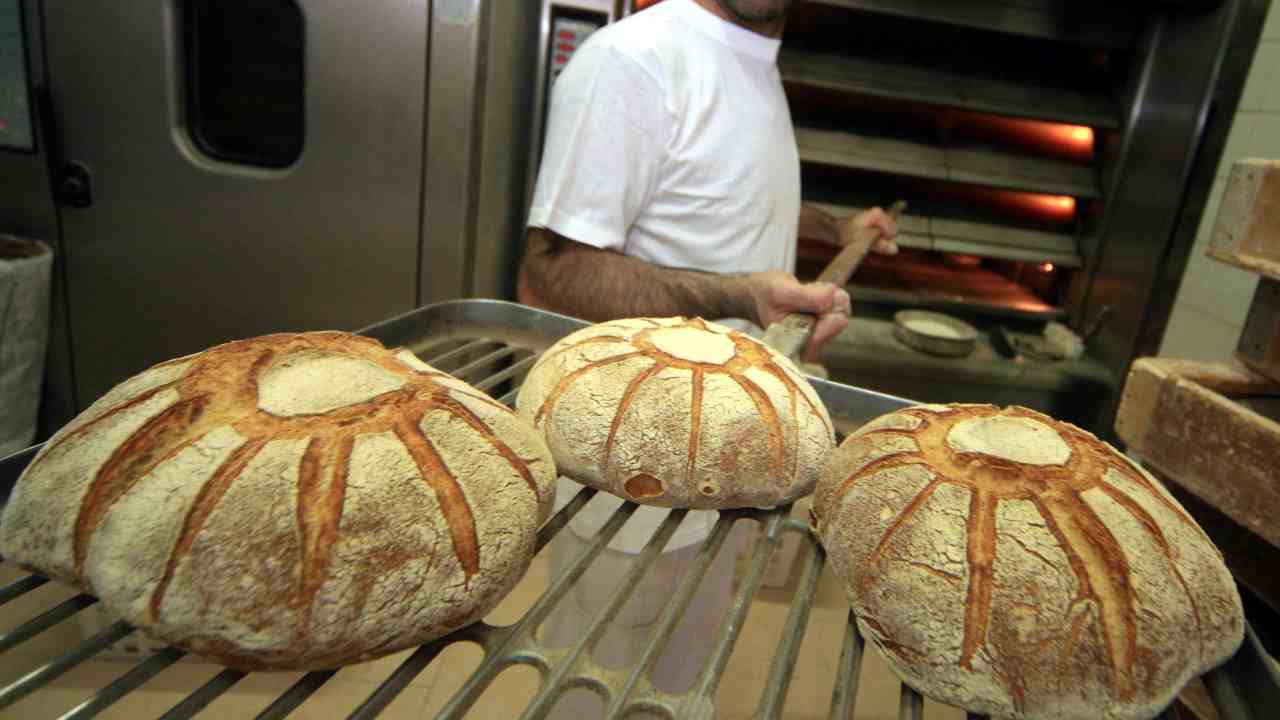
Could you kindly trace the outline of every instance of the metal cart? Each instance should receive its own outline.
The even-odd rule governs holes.
[[[451,643],[470,641],[481,645],[485,658],[439,714],[441,718],[462,718],[501,671],[517,664],[533,666],[542,676],[540,687],[520,717],[543,718],[563,694],[584,686],[604,699],[606,717],[619,718],[641,713],[668,718],[714,718],[714,697],[770,558],[786,533],[797,533],[802,541],[800,577],[764,687],[748,689],[760,693],[756,718],[780,718],[826,556],[809,526],[788,517],[790,509],[724,511],[661,613],[635,666],[609,669],[593,660],[592,650],[682,521],[686,511],[672,510],[588,627],[569,647],[552,649],[541,643],[534,633],[638,507],[625,502],[579,555],[564,569],[516,623],[499,627],[480,622],[421,647],[408,656],[349,717],[374,718]],[[500,301],[468,300],[435,304],[362,330],[387,345],[407,347],[428,363],[455,374],[510,405],[514,402],[520,381],[542,351],[562,337],[586,325],[574,319]],[[695,594],[698,582],[724,544],[734,522],[747,517],[759,522],[761,530],[748,554],[749,565],[727,615],[722,619],[716,643],[691,689],[681,695],[660,692],[649,676]],[[1238,656],[1205,677],[1220,715],[1226,720],[1263,720],[1280,714],[1280,681],[1250,628]],[[0,712],[136,630],[119,621],[0,690]],[[812,378],[842,436],[872,418],[908,405],[907,400]],[[180,659],[184,652],[168,647],[147,658],[61,717],[91,718]],[[829,718],[852,718],[865,645],[851,616],[845,627]],[[50,609],[0,637],[0,655],[97,602],[83,593]],[[244,672],[226,668],[169,710],[165,718],[190,718],[246,676]],[[258,715],[259,719],[287,717],[334,675],[335,670],[307,673]],[[597,491],[585,488],[540,530],[537,548],[543,549]],[[37,446],[0,461],[0,506],[7,498],[19,475],[38,450]],[[33,574],[0,589],[0,607],[45,583],[46,579]],[[924,715],[922,696],[902,685],[899,718],[918,720]],[[1177,717],[1171,707],[1161,718]]]

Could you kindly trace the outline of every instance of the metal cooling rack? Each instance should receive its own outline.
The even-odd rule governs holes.
[[[525,720],[545,717],[563,694],[584,686],[605,701],[605,718],[620,718],[646,712],[659,717],[702,720],[715,717],[714,697],[768,563],[786,533],[800,534],[803,569],[754,717],[780,718],[826,556],[808,525],[789,518],[789,509],[724,511],[660,615],[636,665],[610,670],[593,661],[592,650],[648,571],[685,516],[685,510],[672,510],[582,635],[566,648],[547,648],[534,634],[638,507],[625,502],[516,623],[499,627],[480,622],[417,649],[348,717],[358,719],[377,717],[448,645],[471,640],[483,648],[483,660],[437,717],[462,718],[501,671],[519,663],[537,668],[541,676],[540,687],[520,717]],[[407,346],[424,360],[513,405],[520,380],[545,348],[586,323],[500,301],[468,300],[431,305],[361,331],[391,346]],[[761,530],[748,552],[751,562],[720,627],[716,643],[691,689],[681,695],[661,692],[649,677],[695,594],[699,582],[723,546],[736,520],[756,520]],[[1223,720],[1262,720],[1280,713],[1280,680],[1250,628],[1240,654],[1204,678]],[[68,651],[30,671],[0,691],[0,712],[136,631],[118,621]],[[907,405],[902,399],[815,379],[814,384],[842,435],[876,416]],[[92,718],[185,656],[183,651],[167,647],[143,659],[130,670],[60,717],[68,719]],[[832,720],[853,718],[864,645],[851,616],[846,624],[829,714]],[[0,637],[0,655],[97,603],[97,599],[83,593],[50,608]],[[246,677],[244,672],[225,668],[161,716],[166,719],[190,718]],[[329,670],[306,673],[256,717],[263,719],[286,718],[337,672]],[[537,547],[540,552],[597,493],[584,488],[539,531]],[[0,507],[19,476],[38,450],[37,446],[0,461]],[[0,608],[49,581],[31,574],[0,589]],[[900,691],[899,720],[923,720],[923,697],[903,684]],[[1162,719],[1178,717],[1172,707],[1160,715]]]

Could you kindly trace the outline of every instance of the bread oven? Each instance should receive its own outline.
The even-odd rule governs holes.
[[[1022,403],[1100,430],[1108,427],[1116,384],[1134,356],[1156,352],[1266,11],[1266,1],[1097,3],[1050,0],[945,1],[805,0],[795,3],[778,63],[791,105],[803,168],[803,198],[838,216],[905,198],[899,258],[870,257],[851,283],[856,321],[825,358],[832,378],[923,400]],[[984,333],[975,353],[965,360],[938,360],[910,349],[892,338],[892,315],[905,308],[933,309],[965,319]],[[1050,320],[1066,324],[1088,340],[1085,359],[1054,363],[1001,351],[1001,340],[1038,335]],[[801,239],[800,277],[813,279],[833,253],[832,248]]]

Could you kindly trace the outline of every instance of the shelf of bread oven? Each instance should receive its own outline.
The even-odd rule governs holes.
[[[1046,301],[1027,286],[981,265],[974,267],[967,258],[964,265],[948,264],[940,253],[903,248],[897,256],[868,255],[846,288],[855,304],[870,303],[902,309],[908,308],[927,309],[999,318],[1046,321],[1065,317],[1065,310]],[[835,252],[832,248],[802,241],[797,260],[797,275],[803,280],[815,278]],[[1023,270],[1027,273],[1046,273],[1040,263],[1032,263]],[[1055,266],[1049,273],[1059,272]]]
[[[990,0],[983,2],[948,0],[809,0],[798,4],[802,9],[804,5],[824,6],[899,17],[1003,34],[1076,44],[1118,49],[1134,47],[1142,22],[1144,9],[1130,4],[1070,1],[1066,0]]]
[[[918,132],[869,132],[847,125],[841,128],[798,125],[795,130],[800,159],[804,162],[908,177],[977,185],[993,188],[1087,198],[1101,197],[1101,189],[1096,171],[1091,165],[1060,159],[1016,153],[994,145],[947,141]]]
[[[261,709],[257,717],[268,720],[302,712],[363,719],[376,717],[408,689],[456,643],[474,643],[483,653],[478,665],[440,706],[436,718],[463,718],[508,668],[522,664],[539,672],[536,689],[524,708],[507,708],[504,717],[540,718],[575,688],[592,690],[607,706],[601,717],[711,718],[724,695],[745,698],[757,718],[782,718],[800,655],[819,647],[830,655],[821,665],[830,668],[830,718],[854,719],[869,698],[864,641],[846,609],[814,608],[826,557],[807,521],[791,515],[791,508],[724,511],[662,606],[634,666],[602,665],[594,656],[594,644],[615,618],[685,516],[685,510],[670,511],[581,634],[564,647],[548,648],[537,629],[559,605],[575,601],[576,584],[638,507],[625,501],[557,574],[529,573],[520,581],[526,597],[512,620],[490,625],[493,616],[390,661],[302,674],[258,674],[252,682],[254,699],[218,703],[249,674],[229,668],[169,676],[160,692],[144,700],[127,697],[185,657],[183,650],[159,647],[128,665],[114,665],[110,672],[78,673],[70,683],[53,684],[79,665],[138,633],[126,623],[105,621],[102,630],[81,641],[73,622],[98,600],[0,562],[0,604],[7,616],[0,632],[0,712],[22,718],[64,712],[62,718],[89,718],[111,709],[128,718],[164,712],[163,718],[189,718],[201,712],[224,717]],[[360,331],[388,345],[410,348],[418,357],[511,405],[524,375],[546,347],[586,323],[502,301],[460,300],[421,308]],[[660,692],[650,675],[677,631],[702,579],[740,520],[754,526],[740,581],[718,627],[718,636],[693,686],[680,693]],[[734,675],[734,651],[775,551],[797,542],[796,571],[783,594],[787,607],[769,666]],[[1223,720],[1264,720],[1266,696],[1280,688],[1251,629],[1239,654],[1203,679]],[[909,404],[902,398],[811,378],[842,435],[878,416]],[[537,547],[541,553],[597,493],[586,488],[568,500],[538,532]],[[959,711],[933,705],[926,714],[924,699],[904,685],[897,695],[898,717],[910,720],[959,715]],[[0,506],[37,449],[0,459]],[[354,679],[370,693],[363,699],[320,693],[332,679]],[[838,625],[838,631],[811,620],[819,614]],[[84,684],[88,677],[102,678],[100,688]],[[1172,706],[1160,720],[1176,718]]]
[[[826,346],[821,360],[832,381],[851,382],[891,394],[906,395],[922,402],[988,403],[1000,406],[1017,405],[1028,407],[1104,436],[1106,429],[1098,423],[1117,388],[1118,380],[1103,362],[1087,355],[1074,360],[1040,361],[1021,356],[1008,358],[992,339],[1001,327],[1008,329],[1015,323],[967,318],[979,330],[972,352],[964,357],[935,356],[906,345],[897,337],[893,320],[857,306],[847,328]],[[1038,334],[1038,328],[1027,334]]]
[[[807,86],[883,99],[911,101],[944,107],[1109,129],[1120,128],[1121,120],[1117,106],[1104,92],[1056,86],[1043,80],[988,67],[942,52],[926,64],[914,56],[890,57],[880,53],[867,57],[812,52],[786,47],[780,54],[778,63],[784,82],[790,86]]]
[[[1077,268],[1083,265],[1075,238],[1067,233],[1029,229],[980,219],[971,220],[909,211],[898,220],[899,232],[897,244],[904,248],[1039,263],[1051,263],[1060,268]],[[838,218],[844,218],[860,212],[865,208],[812,201],[811,204]]]

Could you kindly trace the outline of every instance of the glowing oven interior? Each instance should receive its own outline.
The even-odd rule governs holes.
[[[1119,95],[1132,51],[1078,42],[1060,42],[856,10],[859,3],[799,2],[788,27],[779,64],[797,129],[805,199],[839,216],[904,198],[910,206],[901,224],[900,257],[870,257],[852,282],[855,300],[885,308],[930,307],[969,315],[1042,320],[1066,316],[1066,288],[1085,266],[1091,238],[1103,213],[1103,177],[1120,136]],[[802,238],[798,271],[802,278],[815,277],[835,249]]]

